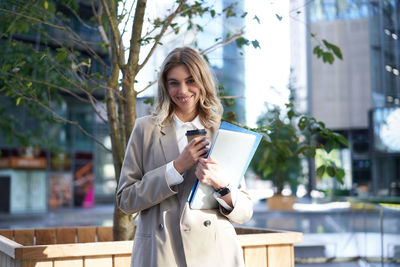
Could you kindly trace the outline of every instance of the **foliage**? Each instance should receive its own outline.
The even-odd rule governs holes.
[[[259,127],[257,130],[265,134],[267,137],[263,139],[251,163],[251,167],[262,179],[271,180],[276,188],[277,193],[281,193],[285,185],[289,185],[292,188],[296,188],[303,178],[302,165],[302,159],[307,158],[315,157],[317,148],[321,148],[329,153],[333,148],[337,148],[341,146],[349,146],[346,138],[330,129],[325,127],[324,123],[316,120],[315,118],[306,116],[296,112],[292,97],[283,112],[277,107],[268,111],[260,116],[257,122]],[[323,165],[319,166],[317,170],[317,176],[321,177],[326,173],[338,181],[343,184],[344,170],[337,166],[332,160],[326,160]]]
[[[323,62],[326,63],[333,64],[335,57],[335,56],[341,60],[343,59],[343,56],[340,48],[324,39],[322,39],[321,44],[314,46],[313,52],[317,57],[318,58],[322,58]],[[311,35],[315,40],[316,38],[316,34],[311,34]]]
[[[126,145],[134,125],[136,117],[136,96],[154,85],[154,80],[143,86],[137,83],[137,76],[154,55],[154,52],[170,40],[177,39],[189,32],[195,35],[204,30],[209,20],[214,20],[218,18],[245,17],[247,13],[236,9],[236,4],[229,5],[217,10],[211,1],[199,0],[194,1],[182,0],[171,1],[166,9],[159,8],[151,17],[147,11],[147,6],[151,1],[137,0],[129,7],[125,1],[117,0],[108,1],[104,0],[81,1],[77,0],[17,0],[0,2],[0,47],[2,55],[0,59],[0,98],[0,110],[4,115],[0,120],[2,135],[7,136],[9,142],[17,142],[22,145],[38,145],[45,149],[52,149],[47,141],[52,139],[47,128],[51,124],[58,123],[78,128],[86,137],[91,139],[107,151],[112,153],[116,182],[118,181]],[[98,118],[108,125],[111,142],[111,148],[105,146],[103,140],[98,140],[91,130],[69,115],[68,104],[77,102],[91,107]],[[243,29],[238,29],[217,38],[212,46],[202,50],[203,55],[225,45],[232,43],[240,47],[248,45],[260,48],[257,40],[246,40]],[[116,240],[132,238],[134,234],[132,217],[123,215],[116,207],[114,214],[114,232]],[[23,112],[24,116],[33,117],[36,133],[30,134],[29,129],[9,112],[10,107]],[[129,43],[124,42],[123,36],[128,34],[128,29],[131,34]]]

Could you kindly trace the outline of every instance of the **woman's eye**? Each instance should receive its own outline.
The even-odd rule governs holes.
[[[174,86],[178,85],[178,82],[169,82],[169,84],[168,82],[169,86]]]
[[[186,81],[188,82],[186,83],[190,84],[194,84],[195,83],[194,79],[190,79]]]

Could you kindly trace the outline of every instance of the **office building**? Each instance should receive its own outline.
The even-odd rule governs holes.
[[[400,120],[395,120],[400,112],[399,47],[400,3],[396,1],[372,0],[357,1],[353,0],[316,0],[312,1],[291,1],[292,62],[296,83],[298,105],[305,112],[326,124],[326,126],[342,133],[348,138],[350,145],[348,151],[344,148],[338,156],[347,171],[345,189],[363,196],[398,196],[400,176],[400,148],[397,141],[400,137],[399,125]],[[339,46],[343,55],[343,60],[335,59],[333,64],[325,63],[312,52],[316,45],[323,46],[323,39]]]

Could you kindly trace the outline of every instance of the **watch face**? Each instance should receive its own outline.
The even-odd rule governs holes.
[[[377,111],[375,115],[375,122],[377,127],[374,127],[378,138],[376,144],[376,149],[386,152],[400,152],[400,108],[390,108]]]

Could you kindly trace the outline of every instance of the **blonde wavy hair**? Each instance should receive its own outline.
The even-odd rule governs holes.
[[[167,81],[167,73],[173,68],[180,65],[183,65],[187,67],[189,72],[200,89],[200,97],[198,105],[200,121],[207,128],[220,124],[223,108],[217,95],[214,80],[214,76],[208,65],[199,53],[195,50],[189,47],[182,47],[175,49],[168,54],[162,65],[158,82],[158,94],[155,109],[153,113],[159,125],[164,125],[165,122],[172,118],[174,110],[174,104],[172,101],[168,92]]]

